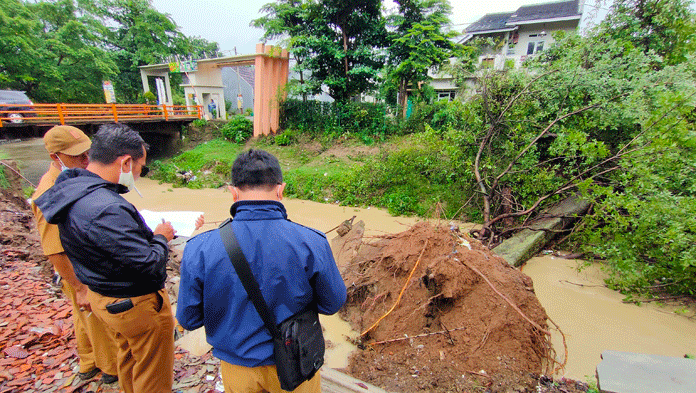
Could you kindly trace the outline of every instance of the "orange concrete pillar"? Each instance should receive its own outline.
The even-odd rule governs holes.
[[[289,59],[287,50],[283,50],[279,47],[267,46],[263,44],[257,44],[256,50],[255,67],[255,74],[254,127],[254,136],[267,135],[272,132],[274,133],[279,130],[279,101],[286,97],[285,87],[288,79],[289,65]]]

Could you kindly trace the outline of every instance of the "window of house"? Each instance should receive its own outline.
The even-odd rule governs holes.
[[[528,43],[527,54],[528,55],[530,55],[535,54],[541,51],[543,51],[544,45],[544,41],[531,41]]]
[[[451,101],[455,98],[455,92],[453,91],[439,91],[438,94],[438,101],[444,100]]]
[[[481,68],[485,68],[483,69],[489,68],[493,68],[494,64],[494,58],[486,58],[481,60]]]

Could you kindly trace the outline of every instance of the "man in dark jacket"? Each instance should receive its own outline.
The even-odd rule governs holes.
[[[157,226],[154,233],[149,229],[135,207],[120,195],[133,188],[135,179],[147,173],[146,160],[146,144],[137,132],[122,124],[108,124],[100,127],[92,142],[89,164],[86,169],[68,169],[56,179],[55,185],[35,201],[48,222],[58,225],[62,245],[73,264],[75,274],[89,289],[87,298],[95,315],[113,330],[118,348],[118,376],[121,387],[127,393],[171,393],[173,381],[173,317],[169,298],[164,286],[166,275],[165,265],[168,258],[168,242],[175,236],[171,223],[163,223]]]
[[[250,150],[239,155],[233,164],[232,177],[234,187],[230,188],[235,203],[231,206],[232,229],[265,301],[278,323],[315,303],[321,314],[333,314],[341,308],[346,299],[346,289],[325,236],[322,232],[288,221],[286,210],[281,202],[285,185],[278,160],[267,152]],[[207,340],[213,347],[213,354],[221,360],[221,370],[225,392],[265,392],[282,393],[274,364],[272,338],[239,279],[223,244],[219,230],[212,230],[194,237],[187,243],[182,260],[180,288],[177,309],[177,319],[184,328],[191,330],[205,326]],[[320,392],[320,377],[318,372],[313,378],[299,386],[294,392]]]

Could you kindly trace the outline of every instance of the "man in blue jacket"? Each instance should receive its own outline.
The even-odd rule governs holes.
[[[168,253],[168,242],[175,236],[171,223],[162,223],[156,227],[154,233],[149,229],[135,207],[120,195],[134,187],[135,179],[147,173],[146,160],[146,144],[137,132],[122,124],[103,124],[93,139],[87,169],[69,169],[59,174],[54,186],[42,194],[35,202],[49,223],[57,224],[62,245],[73,266],[77,278],[88,287],[87,299],[95,316],[113,331],[118,350],[117,369],[121,388],[127,393],[171,393],[173,381],[173,334],[174,322],[169,298],[164,286]]]
[[[315,302],[321,314],[333,314],[341,308],[346,299],[346,289],[325,236],[322,232],[288,221],[286,210],[281,202],[285,185],[278,160],[266,151],[250,150],[239,155],[233,164],[231,192],[234,202],[231,208],[232,220],[230,224],[266,303],[279,323]],[[221,360],[221,369],[225,392],[282,392],[274,364],[272,338],[239,279],[223,244],[218,228],[199,235],[188,241],[182,258],[180,287],[177,308],[177,319],[184,328],[191,330],[205,326],[208,343],[213,346],[213,354]],[[294,392],[320,392],[320,376],[318,372],[313,378],[299,386]]]

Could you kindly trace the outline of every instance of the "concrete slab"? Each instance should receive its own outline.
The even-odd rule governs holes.
[[[357,379],[333,369],[324,366],[321,370],[321,391],[324,393],[387,393],[386,391],[375,386]]]
[[[556,235],[553,231],[561,229],[567,226],[578,216],[585,213],[590,206],[589,202],[583,200],[575,196],[572,196],[560,202],[554,206],[547,212],[540,216],[545,217],[538,220],[531,226],[534,229],[525,229],[498,245],[493,251],[508,262],[511,266],[520,266],[541,250],[552,237]]]
[[[696,360],[683,358],[614,351],[604,351],[601,356],[602,360],[597,367],[598,388],[605,393],[691,393],[696,392]]]

